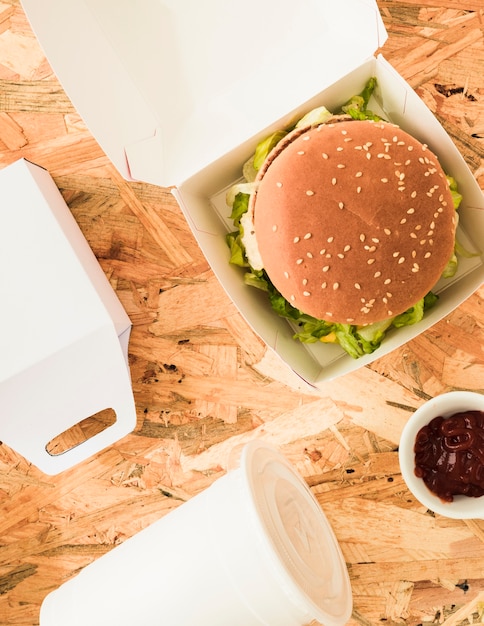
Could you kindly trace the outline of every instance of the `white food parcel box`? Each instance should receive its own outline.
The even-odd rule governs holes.
[[[356,361],[333,344],[303,344],[293,339],[294,328],[272,311],[264,293],[244,285],[241,269],[230,265],[224,234],[233,229],[225,201],[226,190],[241,178],[242,164],[252,155],[257,142],[275,130],[289,125],[319,104],[335,111],[355,93],[360,93],[371,76],[377,77],[378,87],[369,107],[425,143],[438,155],[444,169],[456,179],[464,199],[460,209],[459,239],[464,246],[475,251],[484,239],[484,196],[455,145],[424,103],[381,54],[374,56],[387,37],[375,0],[340,0],[329,5],[321,0],[209,1],[185,0],[53,0],[22,0],[23,7],[54,71],[85,122],[113,163],[126,178],[174,188],[174,194],[201,248],[221,284],[253,329],[301,378],[314,387],[373,361],[421,333],[453,310],[482,284],[484,277],[483,259],[479,255],[461,259],[457,276],[436,286],[441,299],[421,323],[389,332],[380,349]]]
[[[132,431],[136,423],[136,414],[127,359],[127,352],[131,323],[128,317],[51,176],[46,170],[21,158],[0,171],[0,286],[2,294],[0,348],[0,440],[22,455],[46,474],[57,474],[88,458]],[[115,418],[100,432],[58,453],[47,449],[51,441],[72,427],[107,409],[113,412]]]

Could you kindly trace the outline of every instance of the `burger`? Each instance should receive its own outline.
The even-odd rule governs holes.
[[[247,185],[231,189],[232,217],[238,229],[227,237],[232,250],[232,262],[247,266],[246,282],[267,290],[273,309],[293,322],[297,340],[339,343],[354,358],[375,351],[388,329],[416,323],[437,299],[432,290],[441,277],[455,272],[455,239],[458,197],[453,180],[447,176],[432,151],[397,125],[381,119],[367,109],[368,89],[365,98],[350,101],[336,116],[322,108],[302,119],[293,129],[277,132],[260,145],[253,158],[245,167]]]

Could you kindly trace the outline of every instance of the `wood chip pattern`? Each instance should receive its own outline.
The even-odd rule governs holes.
[[[55,478],[44,475],[4,444],[0,446],[0,626],[33,626],[39,624],[39,609],[44,596],[91,562],[204,489],[225,473],[233,448],[257,436],[276,444],[306,479],[333,525],[349,569],[354,595],[354,611],[349,625],[399,624],[456,626],[484,621],[484,522],[446,520],[423,509],[407,491],[399,472],[397,453],[398,438],[409,415],[427,398],[458,387],[484,392],[484,288],[426,333],[370,366],[325,385],[319,393],[310,392],[270,353],[242,319],[209,269],[169,189],[122,180],[93,138],[58,83],[32,33],[18,0],[2,0],[0,7],[0,168],[23,156],[49,170],[133,322],[129,353],[138,422],[134,432],[97,456]],[[484,7],[481,0],[378,0],[389,36],[382,52],[418,92],[454,140],[484,190]]]

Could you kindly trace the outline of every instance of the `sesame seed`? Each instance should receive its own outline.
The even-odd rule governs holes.
[[[384,297],[382,299],[383,303],[388,304],[388,298]]]
[[[305,153],[305,151],[301,151],[303,150],[299,151],[296,153],[299,155],[304,155]]]
[[[366,153],[366,157],[369,161],[371,158],[371,153],[369,152]]]
[[[405,257],[401,256],[403,257],[401,257],[398,259],[398,263],[401,264],[405,262]]]
[[[426,254],[425,252],[424,258],[426,258],[426,259],[430,257],[432,253],[431,252],[427,252]]]
[[[314,195],[314,191],[310,190],[307,190],[306,193],[307,196],[312,196]]]
[[[293,240],[293,243],[298,243],[300,241],[300,237],[296,236]]]
[[[385,227],[384,232],[386,235],[391,235],[391,230],[387,228],[386,229]]]
[[[335,149],[338,151],[343,151],[343,147],[339,146]]]
[[[307,252],[307,257],[311,259],[313,258],[313,254],[311,252]]]
[[[342,259],[346,257],[345,256],[343,253],[339,253],[337,254],[338,258]]]
[[[353,141],[353,138],[349,137],[346,137],[344,140],[344,142],[349,142]]]
[[[339,206],[340,209],[343,209],[344,208],[344,204],[343,202],[339,202],[338,206]]]
[[[287,279],[289,278],[289,274],[286,270],[284,273],[284,277]]]
[[[396,251],[397,252],[394,252],[392,256],[395,258],[399,256],[400,254],[400,253]]]
[[[382,274],[381,271],[376,271],[374,275],[374,278],[379,278],[381,275]]]
[[[333,313],[331,312],[326,312],[325,315],[327,317],[333,317]]]
[[[377,243],[378,243],[381,241],[377,238],[372,238],[372,242]]]
[[[364,174],[360,171],[359,171],[355,174],[355,178],[356,176],[357,178],[362,176]]]
[[[322,157],[325,159],[328,159],[329,157],[327,153],[322,153]]]
[[[354,318],[347,318],[346,322],[347,321],[349,323],[350,323],[354,322]]]
[[[393,312],[390,310],[387,311],[388,316],[393,316]]]
[[[311,238],[312,236],[312,234],[311,233],[307,233],[304,235],[304,239],[307,240]]]
[[[344,248],[344,252],[348,252],[351,248],[351,246],[350,245],[346,245]]]
[[[409,145],[408,147],[407,145],[407,150],[409,151],[413,151],[413,146]]]
[[[297,263],[299,265],[303,263],[303,259],[301,258],[296,260],[296,265]]]
[[[375,260],[374,258],[371,258],[367,260],[367,264],[371,265],[372,264],[376,261]]]
[[[405,142],[403,141],[398,141],[397,144],[398,145],[400,146],[405,145]]]
[[[325,255],[327,259],[332,258],[332,254],[331,253],[328,253]]]
[[[381,178],[381,182],[386,183],[388,182],[388,178]]]
[[[303,291],[303,295],[306,297],[310,296],[312,294],[308,291]]]
[[[417,196],[417,192],[415,191],[414,190],[411,194],[411,198],[415,198]]]
[[[327,287],[327,283],[325,282],[323,282],[321,286],[322,289],[325,289]]]
[[[334,237],[332,236],[330,237],[328,237],[327,241],[328,243],[332,243],[334,241]]]
[[[278,227],[276,226],[278,225],[273,225],[272,227],[272,231],[275,232],[276,232]]]
[[[411,254],[412,258],[416,258],[417,254],[416,250],[413,250]]]
[[[295,301],[295,296],[293,295],[290,296],[291,301]]]
[[[384,158],[385,154],[384,156],[384,153],[378,153],[377,156],[377,158]]]
[[[411,159],[407,159],[405,162],[406,167],[407,166],[410,165],[411,161]]]
[[[337,181],[337,180],[336,178],[332,178],[332,182],[331,180],[333,186],[336,185]]]
[[[321,249],[319,253],[320,255],[324,255],[326,253],[326,249]]]
[[[335,282],[333,285],[333,290],[337,290],[339,287],[340,286],[338,282]]]
[[[364,242],[366,238],[367,237],[363,234],[360,234],[360,238],[359,236],[361,242]]]
[[[356,145],[355,148],[357,150],[362,150],[363,147],[360,145]]]
[[[415,209],[414,208],[410,208],[407,210],[407,214],[413,214],[415,213]]]
[[[417,237],[417,234],[413,232],[411,234],[410,232],[410,237],[414,239],[418,238]]]
[[[355,283],[354,285],[356,289],[360,290],[361,289],[361,285],[359,283]]]
[[[305,286],[306,286],[308,282],[308,278],[307,280],[306,278],[302,280],[302,284]]]
[[[322,270],[324,272],[325,272],[329,271],[330,267],[331,266],[327,265],[323,267]]]
[[[406,223],[407,221],[407,219],[406,218],[402,218],[400,221],[401,226],[402,225]]]
[[[386,278],[388,279],[385,279],[384,284],[386,285],[391,283],[392,282],[390,278]]]
[[[346,168],[345,167],[345,165],[343,164],[339,164],[338,163],[337,168],[342,169]]]
[[[356,190],[358,194],[359,193],[360,193],[362,189],[361,186],[358,186]]]

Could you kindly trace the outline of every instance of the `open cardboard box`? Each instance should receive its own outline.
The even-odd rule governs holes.
[[[3,296],[0,318],[2,329],[0,337],[0,439],[47,474],[56,474],[84,460],[132,431],[136,423],[136,415],[127,360],[127,348],[132,324],[49,173],[40,167],[22,159],[0,170],[0,231],[2,238],[0,249],[0,286]],[[48,450],[49,442],[81,422],[108,409],[113,412],[115,419],[100,431],[60,453]]]
[[[258,141],[276,129],[287,126],[314,107],[323,104],[332,111],[362,89],[370,76],[378,78],[378,89],[369,107],[423,141],[438,155],[445,171],[456,178],[464,199],[460,209],[460,241],[473,250],[484,240],[484,196],[456,147],[424,103],[381,54],[373,56],[387,36],[375,0],[340,0],[329,9],[319,0],[302,0],[295,5],[289,0],[231,2],[212,0],[201,4],[195,0],[144,0],[141,4],[122,0],[21,0],[48,59],[70,98],[108,156],[127,179],[141,180],[163,186],[175,186],[174,193],[199,244],[218,279],[252,328],[303,380],[314,386],[367,364],[423,332],[469,297],[484,281],[483,257],[461,259],[458,275],[437,287],[441,299],[420,324],[389,332],[380,350],[355,361],[338,347],[321,344],[305,345],[293,340],[293,328],[273,313],[263,293],[244,285],[239,269],[228,264],[229,255],[223,236],[232,229],[224,192],[241,177],[241,166],[252,153]]]

